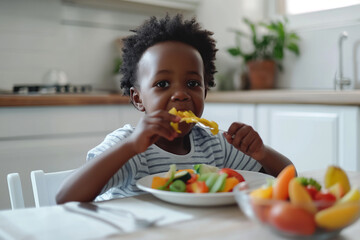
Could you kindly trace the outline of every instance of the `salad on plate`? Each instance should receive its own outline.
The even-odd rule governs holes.
[[[176,165],[172,163],[168,172],[163,176],[154,176],[152,181],[151,188],[161,190],[175,192],[200,193],[232,192],[233,188],[238,184],[245,181],[244,177],[238,172],[229,168],[222,168],[220,169],[214,166],[209,165],[205,164],[200,164],[194,165],[194,169],[185,169],[177,170]]]

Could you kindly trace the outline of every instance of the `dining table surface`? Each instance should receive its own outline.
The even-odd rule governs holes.
[[[283,239],[271,232],[265,227],[247,218],[236,203],[224,206],[187,206],[169,203],[159,199],[150,194],[146,193],[136,196],[93,203],[97,206],[115,210],[112,213],[96,209],[90,210],[80,210],[78,202],[72,202],[61,205],[33,208],[28,208],[13,210],[0,210],[0,239],[140,239],[144,240],[165,239],[223,239]],[[360,220],[341,231],[335,239],[344,240],[351,240],[360,239]],[[130,215],[122,214],[115,216],[116,210],[133,214],[151,221],[154,220],[154,224],[147,227],[139,227],[134,224]],[[297,174],[300,176],[311,177],[321,182],[325,174],[325,170],[313,170]],[[347,171],[351,185],[360,185],[360,172]]]

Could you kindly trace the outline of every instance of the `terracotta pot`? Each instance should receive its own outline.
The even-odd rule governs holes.
[[[250,89],[270,89],[274,88],[275,82],[276,67],[276,63],[274,61],[270,60],[262,60],[260,61],[251,61],[247,63],[248,70],[250,82]]]

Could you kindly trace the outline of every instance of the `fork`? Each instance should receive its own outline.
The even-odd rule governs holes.
[[[110,213],[118,217],[120,216],[131,219],[136,229],[137,228],[145,228],[153,226],[160,220],[164,217],[160,217],[156,219],[150,220],[140,218],[135,215],[129,211],[111,207],[101,206],[91,203],[74,202],[70,202],[63,205],[64,209],[71,212],[81,214],[92,218],[107,224],[111,226],[117,230],[122,232],[126,232],[126,229],[124,229],[105,217],[104,217],[99,214],[99,211],[102,211]]]
[[[92,203],[86,202],[81,202],[83,203],[79,203],[79,207],[94,211],[105,211],[114,214],[118,216],[121,215],[125,217],[130,217],[134,223],[136,227],[141,228],[151,227],[151,226],[155,225],[158,221],[162,219],[164,217],[161,217],[151,220],[146,219],[138,217],[133,213],[129,211],[122,209],[96,205]]]

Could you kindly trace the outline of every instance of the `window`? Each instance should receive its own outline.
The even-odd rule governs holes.
[[[326,10],[339,8],[346,7],[358,4],[360,4],[360,0],[299,0],[282,0],[284,7],[282,8],[286,11],[284,13],[287,15],[292,15],[306,13]]]
[[[285,15],[289,20],[290,26],[293,30],[311,30],[346,26],[359,24],[360,0],[268,0],[268,13],[270,18],[277,18]]]

